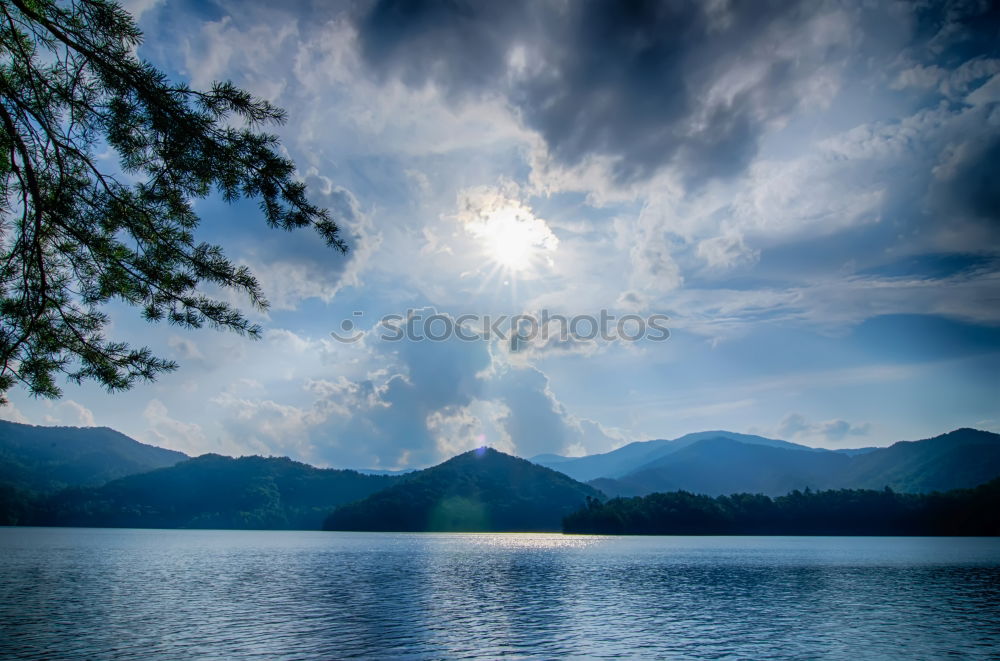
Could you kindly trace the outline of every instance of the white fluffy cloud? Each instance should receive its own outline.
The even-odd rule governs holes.
[[[93,412],[87,407],[72,399],[65,399],[58,402],[47,400],[43,402],[43,412],[39,420],[32,420],[11,403],[0,408],[6,419],[16,422],[63,426],[88,427],[97,426]]]
[[[391,342],[377,339],[371,330],[364,343],[374,355],[368,363],[382,365],[363,378],[307,379],[293,378],[292,396],[298,403],[286,403],[260,396],[223,393],[213,398],[227,442],[249,451],[297,456],[324,465],[396,468],[427,465],[446,458],[455,453],[485,445],[527,456],[547,452],[579,452],[583,448],[594,450],[621,439],[621,434],[571,414],[555,395],[545,374],[534,367],[507,362],[486,340],[464,341],[453,338],[447,341]],[[287,342],[305,342],[293,334],[288,334]],[[435,311],[423,310],[426,317]]]
[[[0,406],[0,419],[23,424],[31,424],[30,419],[25,415],[12,403],[7,402],[7,404]]]
[[[784,439],[797,439],[809,441],[823,441],[835,443],[839,443],[867,436],[871,428],[871,423],[852,424],[842,419],[837,419],[818,422],[809,422],[802,414],[790,413],[780,422],[776,431],[778,437]]]

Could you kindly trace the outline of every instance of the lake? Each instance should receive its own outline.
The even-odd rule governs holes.
[[[660,537],[596,537],[537,534],[428,534],[0,528],[0,659],[199,659],[482,658],[561,658],[778,659],[995,658],[1000,652],[1000,538]]]

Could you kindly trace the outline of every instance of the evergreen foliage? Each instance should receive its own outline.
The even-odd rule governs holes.
[[[257,199],[268,226],[289,230],[310,225],[334,249],[347,250],[328,212],[310,203],[290,161],[281,155],[277,138],[259,129],[285,119],[284,111],[224,81],[203,92],[175,83],[135,54],[142,37],[129,14],[109,0],[0,0],[0,361],[0,397],[18,382],[35,395],[53,398],[62,394],[55,378],[62,372],[72,381],[94,380],[112,392],[176,368],[174,362],[155,357],[150,350],[107,338],[105,304],[117,300],[141,308],[144,318],[194,328],[208,325],[256,337],[261,329],[231,305],[204,293],[204,286],[235,290],[261,310],[268,306],[254,274],[226,258],[220,246],[197,241],[194,234],[200,222],[192,201],[217,193],[227,200]],[[97,154],[108,150],[118,156],[118,168],[111,167]]]
[[[94,489],[67,489],[38,503],[27,520],[33,525],[168,528],[281,529],[319,529],[327,513],[336,506],[363,498],[392,484],[397,477],[364,475],[352,470],[319,469],[285,458],[247,457],[235,458],[207,454],[170,467],[123,478]]]
[[[188,458],[184,453],[144,444],[107,427],[47,427],[0,421],[0,485],[42,495],[73,486],[95,487],[121,477],[173,465]]]
[[[586,506],[564,519],[563,531],[568,533],[680,535],[1000,535],[1000,477],[975,488],[925,494],[903,494],[890,490],[859,490],[795,491],[773,499],[763,495],[746,494],[712,497],[682,491],[629,498],[615,498],[604,502],[589,498]]]

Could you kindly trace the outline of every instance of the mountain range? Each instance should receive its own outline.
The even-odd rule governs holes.
[[[576,458],[542,454],[529,461],[484,448],[459,455],[432,468],[396,473],[317,468],[285,458],[206,455],[191,458],[181,453],[146,445],[108,428],[38,427],[0,421],[0,524],[162,527],[388,530],[559,530],[562,518],[589,502],[602,501],[609,497],[683,491],[710,496],[744,493],[778,496],[791,492],[828,489],[885,489],[914,494],[976,487],[1000,475],[1000,434],[962,428],[934,438],[875,448],[827,451],[776,439],[722,431],[701,432],[676,438],[633,443],[608,453]]]
[[[560,471],[580,481],[588,481],[600,478],[617,478],[628,474],[648,464],[703,440],[718,438],[726,438],[742,443],[789,449],[816,451],[812,448],[785,441],[753,435],[722,431],[707,431],[688,434],[673,440],[661,439],[630,443],[610,452],[579,457],[567,457],[551,454],[537,455],[529,459],[534,462]]]
[[[691,434],[675,439],[633,443],[608,453],[577,458],[542,455],[532,460],[590,484],[610,496],[639,496],[652,493],[682,490],[713,496],[744,492],[778,496],[796,489],[881,489],[887,486],[897,491],[919,493],[974,487],[1000,475],[1000,435],[973,429],[963,428],[932,438],[919,441],[902,441],[884,448],[865,448],[854,450],[825,450],[757,436],[720,431]]]

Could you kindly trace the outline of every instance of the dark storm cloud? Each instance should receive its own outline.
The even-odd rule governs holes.
[[[940,140],[933,180],[927,182],[929,209],[936,223],[985,223],[992,228],[991,237],[997,239],[996,230],[1000,228],[1000,105],[995,87],[991,98],[976,99],[976,89],[985,84],[996,71],[996,58],[1000,57],[1000,4],[985,0],[920,5],[915,13],[917,35],[905,56],[922,66],[924,71],[940,72],[930,103],[938,103],[954,112],[957,119]]]
[[[1000,227],[1000,130],[995,130],[992,135],[983,134],[978,142],[965,143],[961,158],[943,183],[932,190],[937,211],[943,218],[976,221],[985,221]]]
[[[610,2],[572,3],[573,13],[557,24],[557,42],[542,48],[547,71],[520,84],[512,96],[526,123],[543,133],[553,154],[567,164],[577,164],[592,152],[617,158],[616,173],[623,179],[642,178],[667,162],[679,162],[690,177],[723,176],[740,171],[756,151],[756,143],[765,121],[792,108],[797,100],[788,93],[796,73],[792,62],[780,58],[761,63],[765,71],[756,86],[734,92],[731,97],[709,102],[704,98],[741,51],[779,22],[802,20],[795,3],[739,5],[722,16],[709,16],[706,3]]]
[[[362,55],[374,69],[384,75],[396,75],[409,84],[419,87],[433,78],[455,92],[467,88],[483,88],[493,85],[506,67],[505,59],[514,31],[523,29],[527,8],[519,2],[464,2],[460,0],[386,0],[375,4],[358,22]]]
[[[996,54],[1000,48],[1000,6],[994,0],[955,0],[948,2],[926,2],[914,4],[915,34],[913,56],[919,59],[933,59],[946,66],[957,64],[988,53]]]
[[[820,47],[818,56],[776,46],[815,15],[819,4],[790,2],[716,3],[599,0],[592,2],[547,3],[431,1],[411,2],[381,0],[357,21],[363,58],[380,76],[395,76],[415,87],[433,81],[451,95],[486,92],[503,92],[526,124],[542,134],[554,158],[572,166],[592,155],[611,157],[620,181],[642,179],[666,164],[677,164],[691,180],[739,173],[756,153],[758,140],[767,123],[790,112],[801,100],[797,84],[831,56],[829,47]],[[724,82],[726,73],[742,65],[751,65],[743,79]],[[524,62],[512,64],[512,58],[520,52]]]

